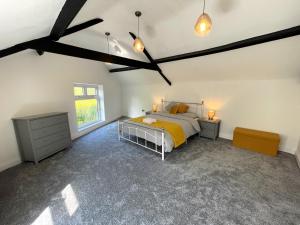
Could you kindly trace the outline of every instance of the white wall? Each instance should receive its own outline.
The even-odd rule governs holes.
[[[159,77],[158,73],[141,70],[132,71],[116,75],[122,80],[123,95],[123,114],[132,117],[142,115],[141,109],[150,110],[152,102],[157,102],[161,99],[194,102],[200,102],[203,98],[207,108],[217,110],[217,115],[222,121],[220,137],[232,138],[233,129],[237,126],[274,132],[281,134],[281,150],[295,154],[298,144],[300,129],[300,85],[300,66],[298,60],[300,56],[300,39],[296,37],[274,42],[210,56],[171,63],[161,64],[164,73],[174,83],[170,87]]]
[[[73,93],[73,83],[83,83],[102,84],[104,89],[105,107],[106,121],[111,121],[121,116],[120,84],[116,78],[109,75],[103,63],[50,54],[46,54],[40,57],[33,51],[28,51],[0,59],[0,98],[1,106],[0,129],[0,171],[20,162],[20,158],[12,123],[11,118],[19,116],[57,111],[65,111],[69,112],[69,119],[72,139],[81,135],[85,132],[78,132],[75,121],[75,111]]]
[[[233,128],[237,126],[274,132],[278,132],[281,136],[282,141],[281,150],[294,153],[297,147],[300,129],[299,126],[300,122],[299,118],[290,115],[300,115],[300,110],[295,111],[295,103],[299,98],[300,94],[299,91],[300,85],[289,80],[263,80],[259,81],[232,81],[212,82],[208,81],[204,82],[183,82],[179,84],[175,84],[169,88],[165,88],[161,85],[154,85],[132,86],[124,88],[123,92],[124,110],[123,114],[132,117],[138,116],[142,114],[141,109],[150,110],[152,102],[158,102],[162,96],[167,100],[174,100],[190,102],[199,102],[204,98],[206,109],[217,109],[217,115],[222,121],[220,137],[232,139]],[[298,97],[294,95],[297,91],[299,93]]]

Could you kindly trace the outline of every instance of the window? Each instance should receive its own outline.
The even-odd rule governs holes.
[[[74,87],[75,106],[76,110],[76,119],[78,128],[81,129],[85,128],[99,122],[100,121],[104,120],[103,109],[103,102],[101,97],[103,96],[103,91],[102,86],[87,84],[75,84]]]

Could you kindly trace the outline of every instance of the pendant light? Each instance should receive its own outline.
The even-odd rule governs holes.
[[[137,52],[140,53],[144,51],[144,44],[142,40],[139,35],[139,19],[142,14],[140,11],[136,11],[135,14],[138,19],[138,34],[134,41],[133,45],[133,49]]]
[[[194,29],[196,34],[200,36],[205,36],[211,31],[212,27],[212,23],[211,19],[208,14],[205,13],[205,0],[204,1],[203,10],[202,15],[200,15],[195,25]]]
[[[107,41],[107,54],[111,55],[110,54],[110,46],[109,39],[110,33],[109,32],[105,32],[106,37]],[[109,62],[105,63],[108,65],[111,65],[111,63]]]

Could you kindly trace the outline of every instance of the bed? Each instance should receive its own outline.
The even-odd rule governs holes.
[[[188,105],[189,105],[189,109],[188,113],[171,114],[164,109],[165,104],[170,102],[166,101],[162,101],[161,108],[161,112],[151,113],[143,117],[136,118],[123,121],[118,121],[118,132],[119,140],[125,140],[141,146],[154,152],[161,155],[162,160],[166,159],[165,158],[165,153],[169,152],[183,144],[183,137],[184,139],[184,143],[187,144],[188,138],[196,134],[200,134],[200,127],[198,121],[199,117],[201,117],[203,109],[203,103],[183,103]],[[141,122],[145,118],[150,118],[156,120],[155,126]],[[172,102],[173,103],[181,103],[183,102]],[[181,132],[181,136],[177,134]],[[199,107],[201,108],[199,111]]]

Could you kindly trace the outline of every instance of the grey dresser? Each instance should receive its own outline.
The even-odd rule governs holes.
[[[62,112],[60,113],[53,113],[36,115],[32,116],[13,118],[13,121],[17,140],[22,160],[25,161],[32,161],[36,163],[41,160],[57,152],[69,147],[71,144],[71,138],[68,119],[68,112]]]
[[[209,138],[215,140],[219,137],[219,133],[221,120],[215,119],[217,120],[209,120],[205,118],[201,118],[200,120],[199,118],[199,124],[201,128],[200,136],[203,137]]]

